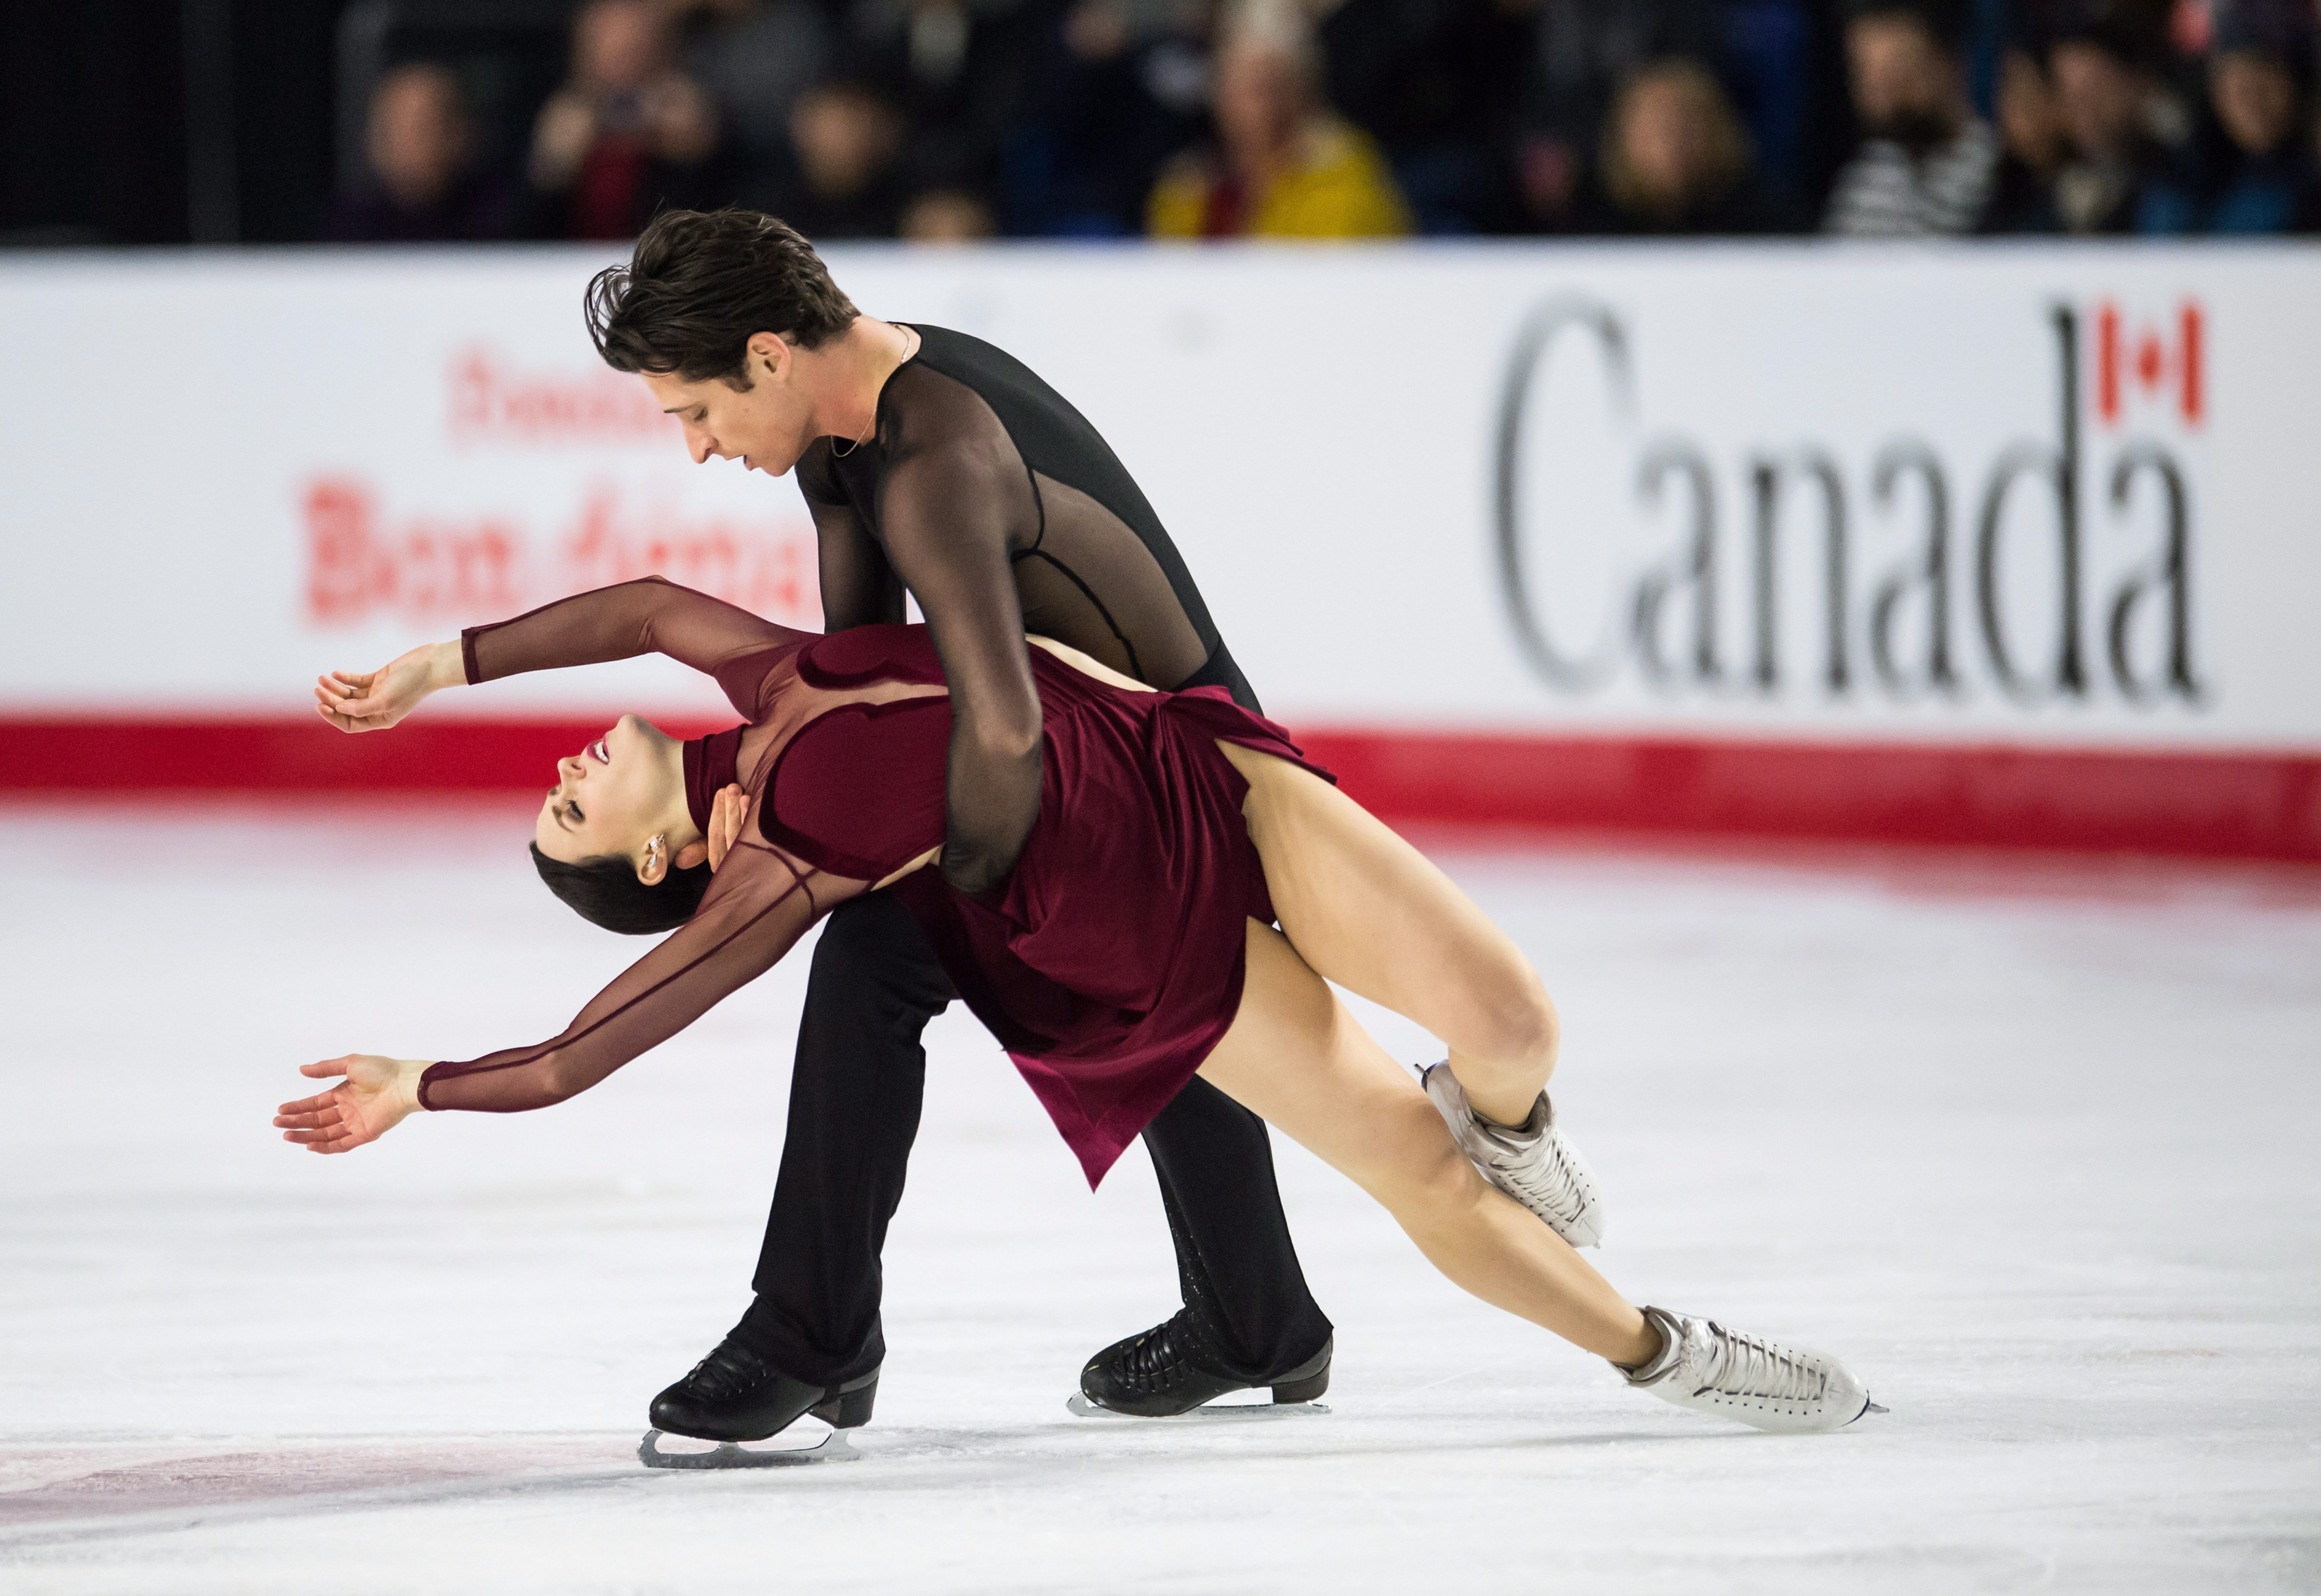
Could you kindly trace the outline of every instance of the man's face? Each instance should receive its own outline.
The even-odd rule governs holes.
[[[815,439],[810,407],[794,384],[796,359],[785,342],[772,334],[753,335],[747,360],[751,388],[740,391],[720,378],[690,382],[675,374],[645,374],[643,378],[660,409],[678,418],[690,455],[699,464],[713,457],[741,460],[747,468],[778,477],[787,473]]]
[[[2054,46],[2049,60],[2065,135],[2078,154],[2091,160],[2123,156],[2135,141],[2147,87],[2141,74],[2098,45],[2069,40]]]
[[[1854,102],[1861,122],[1872,134],[1908,143],[1931,132],[1937,140],[1952,131],[1956,70],[1948,55],[1920,22],[1907,14],[1867,14],[1848,23],[1846,45]]]
[[[382,80],[370,106],[368,143],[371,163],[383,188],[398,204],[408,209],[420,209],[439,200],[458,177],[468,153],[467,127],[455,81],[441,68],[415,64],[399,69]]]
[[[1305,80],[1297,59],[1288,50],[1250,40],[1227,47],[1218,63],[1215,105],[1217,123],[1225,142],[1240,159],[1259,160],[1270,159],[1294,138],[1306,113]]]
[[[2270,154],[2294,132],[2298,88],[2289,72],[2280,61],[2260,52],[2235,50],[2215,57],[2209,68],[2211,99],[2219,121],[2233,142],[2247,155]]]

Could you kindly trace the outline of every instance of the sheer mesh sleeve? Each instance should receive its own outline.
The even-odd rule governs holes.
[[[940,869],[945,880],[964,894],[986,894],[1005,880],[1038,816],[1042,771],[1042,719],[1010,560],[1012,529],[1025,545],[1036,542],[1037,506],[1023,461],[988,409],[962,388],[959,398],[982,413],[981,439],[938,416],[914,416],[891,445],[878,511],[888,560],[920,604],[949,685],[953,719],[947,763],[947,826]],[[935,433],[942,446],[914,447],[913,432]]]
[[[906,618],[905,587],[874,539],[868,534],[856,513],[844,504],[825,504],[808,498],[807,503],[817,530],[820,587],[825,634],[871,625],[901,624]]]
[[[466,629],[460,637],[468,682],[476,684],[528,671],[614,661],[658,652],[707,673],[739,656],[800,640],[808,634],[773,624],[729,604],[655,576],[575,596],[504,622]]]
[[[603,990],[560,1035],[538,1045],[496,1052],[471,1061],[437,1062],[423,1075],[419,1097],[426,1108],[510,1112],[545,1107],[574,1096],[687,1026],[726,996],[773,966],[823,912],[861,891],[867,883],[820,873],[762,841],[751,826],[721,866],[695,916]]]

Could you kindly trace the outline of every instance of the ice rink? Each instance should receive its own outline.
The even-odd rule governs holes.
[[[1285,1142],[1281,1180],[1310,1281],[1339,1327],[1328,1417],[1197,1427],[1071,1418],[1062,1403],[1088,1352],[1172,1311],[1174,1275],[1154,1186],[1140,1149],[1094,1195],[1006,1059],[962,1012],[936,1026],[919,1155],[887,1251],[889,1360],[860,1464],[711,1475],[647,1473],[633,1458],[647,1400],[705,1353],[742,1309],[778,1156],[803,956],[575,1103],[528,1117],[424,1117],[343,1159],[295,1153],[267,1124],[303,1062],[350,1051],[458,1057],[549,1035],[634,951],[552,905],[522,855],[527,807],[263,809],[162,804],[1,809],[0,1587],[16,1592],[708,1591],[2314,1591],[2321,1582],[2321,876],[2308,871],[1845,853],[1441,853],[1537,962],[1567,1020],[1558,1109],[1605,1184],[1610,1229],[1598,1263],[1628,1294],[1841,1353],[1893,1411],[1834,1437],[1765,1437],[1628,1393],[1606,1367],[1448,1287],[1359,1192]],[[1429,1044],[1397,1021],[1385,1039],[1415,1062]]]

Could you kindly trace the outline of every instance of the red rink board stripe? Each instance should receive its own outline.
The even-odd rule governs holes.
[[[1340,773],[1347,789],[1389,822],[1546,834],[1579,830],[2091,850],[2321,862],[2321,754],[2285,754],[1540,736],[1305,727],[1297,734],[1310,755]],[[605,722],[417,721],[388,734],[346,736],[299,718],[176,720],[0,716],[11,757],[0,765],[0,790],[20,794],[186,792],[378,794],[542,789],[554,781],[553,762],[602,734]],[[665,729],[687,736],[716,727],[670,723]]]
[[[1682,834],[2150,853],[2321,862],[2321,755],[2041,750],[2000,746],[1572,738],[1306,729],[1300,743],[1382,816],[1403,823],[1483,824],[1541,831],[1579,828]]]

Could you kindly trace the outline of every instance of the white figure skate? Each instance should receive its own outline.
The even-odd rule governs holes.
[[[1864,1384],[1834,1357],[1732,1332],[1716,1322],[1646,1306],[1642,1312],[1664,1338],[1661,1352],[1643,1366],[1622,1370],[1629,1383],[1682,1408],[1720,1414],[1762,1430],[1779,1433],[1814,1433],[1838,1430],[1867,1413],[1888,1411],[1871,1402]]]
[[[1555,1126],[1551,1102],[1543,1090],[1522,1126],[1504,1126],[1477,1115],[1445,1061],[1421,1072],[1423,1088],[1448,1125],[1456,1142],[1494,1185],[1532,1211],[1574,1248],[1597,1245],[1604,1232],[1603,1204],[1592,1172]]]

